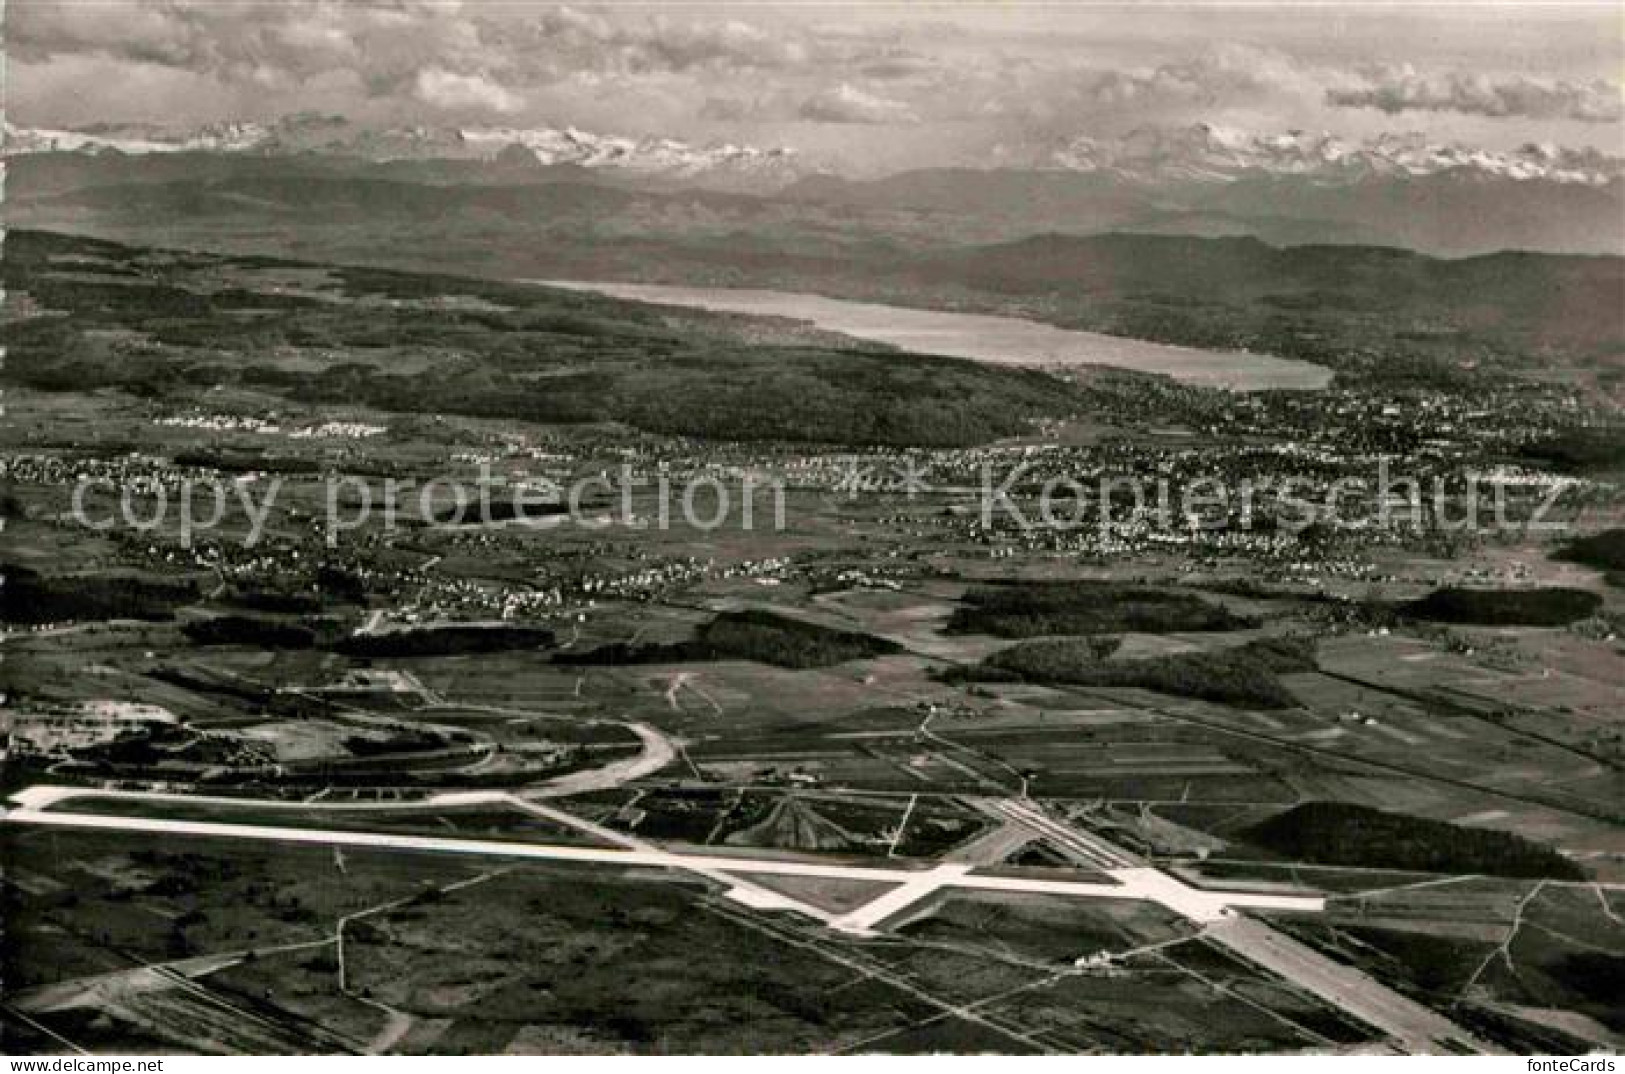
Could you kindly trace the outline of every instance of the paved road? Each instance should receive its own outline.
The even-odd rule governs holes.
[[[38,1013],[96,1006],[105,996],[172,987],[170,979],[158,977],[158,971],[165,970],[189,979],[203,977],[241,962],[251,954],[262,956],[289,951],[308,950],[328,946],[332,939],[318,939],[181,959],[164,963],[140,965],[136,967],[53,982],[14,992],[6,1002],[20,1012]]]
[[[972,868],[969,864],[942,864],[929,871],[914,874],[912,878],[896,886],[884,894],[831,923],[836,929],[856,933],[868,933],[881,923],[934,894],[943,887],[954,885],[965,878]]]
[[[643,722],[608,720],[630,730],[640,741],[640,752],[632,757],[624,758],[599,767],[570,773],[557,777],[527,791],[527,797],[561,797],[608,789],[654,774],[674,762],[678,756],[678,746],[674,741],[653,725]],[[464,703],[446,706],[457,711],[485,713],[531,719],[561,719],[556,715],[507,707]],[[424,712],[432,716],[433,709]]]
[[[1013,822],[1004,822],[967,842],[956,847],[943,856],[943,861],[968,863],[985,866],[993,866],[1007,861],[1038,837],[1027,827]]]
[[[1334,1006],[1389,1034],[1410,1054],[1447,1054],[1453,1051],[1468,1051],[1483,1054],[1506,1054],[1499,1049],[1464,1030],[1441,1015],[1392,990],[1357,969],[1332,960],[1262,922],[1234,916],[1210,928],[1206,935],[1210,940],[1325,999]]]
[[[567,774],[551,780],[539,788],[529,793],[529,797],[561,797],[608,789],[658,772],[677,759],[677,749],[672,740],[651,725],[639,722],[625,724],[642,742],[640,754],[601,767]]]
[[[1132,855],[1092,833],[1075,828],[1051,817],[1035,804],[1015,799],[991,798],[977,798],[970,801],[979,810],[998,820],[1023,826],[1077,862],[1097,869],[1108,870],[1136,867],[1144,864]]]

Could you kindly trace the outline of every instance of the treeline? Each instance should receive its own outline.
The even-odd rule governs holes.
[[[1625,528],[1615,528],[1569,541],[1558,551],[1555,558],[1611,572],[1625,571]]]
[[[381,633],[349,635],[328,646],[332,651],[352,657],[410,657],[441,656],[547,648],[555,643],[555,635],[550,629],[533,626],[479,626],[467,625],[390,631]]]
[[[198,599],[197,586],[190,580],[159,580],[112,574],[48,577],[22,565],[4,564],[0,566],[0,620],[11,623],[30,624],[117,619],[164,620],[172,618],[175,609]]]
[[[617,643],[581,653],[558,653],[554,662],[572,665],[623,665],[744,660],[795,669],[818,668],[900,652],[901,648],[893,642],[862,633],[842,631],[757,610],[722,613],[700,628],[695,638],[682,642],[637,644]]]
[[[319,612],[328,604],[365,604],[368,593],[367,582],[362,576],[350,569],[333,562],[318,563],[309,572],[296,575],[282,575],[249,583],[238,583],[231,586],[221,599],[226,603],[252,611],[286,614],[309,614]]]
[[[1040,684],[1143,688],[1170,695],[1242,707],[1277,709],[1297,706],[1297,699],[1278,678],[1282,674],[1316,670],[1315,645],[1310,639],[1289,638],[1261,640],[1226,649],[1128,660],[1113,660],[1099,638],[1064,638],[1026,642],[990,655],[978,666],[951,671],[946,677],[951,681],[1000,682],[1027,682]]]
[[[1524,456],[1553,466],[1571,473],[1581,473],[1625,467],[1625,426],[1572,429],[1532,443],[1524,447],[1521,452]]]
[[[182,631],[189,640],[200,645],[245,645],[269,649],[308,649],[315,646],[317,639],[315,631],[303,625],[256,617],[228,615],[193,621],[182,626]]]
[[[391,729],[389,736],[382,740],[359,735],[348,736],[343,741],[343,747],[355,758],[377,758],[400,754],[422,753],[446,748],[451,745],[450,740],[444,736],[424,728],[402,728],[397,726]]]
[[[486,523],[529,522],[569,514],[572,508],[566,503],[536,500],[512,494],[505,496],[494,495],[485,503],[470,501],[452,504],[435,512],[433,519],[437,524],[452,526],[472,526]],[[589,502],[581,504],[582,509],[590,509],[601,505]]]
[[[198,667],[160,665],[147,672],[148,677],[194,692],[215,695],[260,706],[272,705],[277,695],[273,689],[247,680],[235,678],[217,670]]]
[[[1601,596],[1588,590],[1554,587],[1514,590],[1488,590],[1447,587],[1437,590],[1418,600],[1400,606],[1401,613],[1414,618],[1465,625],[1507,626],[1561,626],[1595,615],[1604,603]]]
[[[307,614],[319,612],[322,608],[322,600],[312,593],[285,589],[271,589],[251,587],[231,590],[223,599],[228,603],[248,610],[286,614]]]
[[[1319,801],[1301,804],[1241,832],[1245,840],[1294,860],[1320,864],[1459,874],[1477,874],[1530,879],[1585,880],[1588,876],[1579,865],[1554,851],[1512,833],[1463,826],[1341,802]]]
[[[276,455],[240,450],[216,449],[186,449],[174,453],[172,459],[175,465],[217,470],[228,473],[251,473],[255,472],[297,475],[317,474],[323,467],[321,460],[298,456]]]
[[[365,634],[348,634],[337,637],[319,621],[297,622],[261,616],[223,615],[190,621],[181,628],[186,638],[198,645],[240,645],[266,649],[322,649],[357,658],[439,656],[545,648],[553,646],[556,634],[548,628],[525,625],[456,625]]]
[[[1103,634],[1130,631],[1150,633],[1235,630],[1258,626],[1258,620],[1243,617],[1192,594],[1111,582],[1110,581],[1024,582],[980,586],[967,591],[946,626],[949,633],[978,633],[1010,638],[1026,638],[1058,634]]]

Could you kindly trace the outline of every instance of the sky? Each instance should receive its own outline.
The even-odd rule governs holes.
[[[602,133],[790,147],[817,160],[859,169],[1014,161],[1077,137],[1112,137],[1140,127],[1210,123],[1266,133],[1306,128],[1357,139],[1404,131],[1503,150],[1532,141],[1625,154],[1621,80],[1625,73],[1625,6],[1617,3],[1294,4],[908,3],[627,3],[576,6],[518,0],[9,0],[6,6],[7,120],[22,127],[142,123],[179,127],[230,120],[270,121],[295,112],[336,114],[366,125],[574,126]]]

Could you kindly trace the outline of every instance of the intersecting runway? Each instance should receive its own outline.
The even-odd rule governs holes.
[[[739,901],[807,913],[842,931],[865,933],[944,888],[1060,896],[1152,901],[1193,922],[1208,924],[1226,918],[1233,908],[1319,912],[1325,901],[1317,896],[1215,891],[1193,888],[1156,869],[1137,865],[1105,869],[1109,883],[983,874],[963,863],[944,863],[924,870],[736,855],[716,855],[666,849],[639,842],[617,847],[594,847],[403,834],[78,813],[46,808],[88,793],[80,788],[34,787],[13,797],[18,805],[2,818],[9,823],[174,835],[250,839],[291,844],[311,844],[676,869],[727,880],[740,886]],[[889,886],[874,901],[836,918],[791,897],[750,885],[751,874],[857,881]],[[507,801],[515,797],[497,791],[447,796],[442,804]],[[157,801],[199,801],[198,797],[112,791],[113,796]],[[213,799],[223,805],[262,806],[266,803]]]

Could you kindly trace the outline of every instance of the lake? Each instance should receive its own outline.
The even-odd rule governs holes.
[[[915,309],[770,290],[695,287],[611,282],[539,280],[530,282],[563,289],[594,292],[616,298],[724,312],[796,319],[824,329],[918,353],[954,356],[988,363],[1041,367],[1110,366],[1163,375],[1191,384],[1241,391],[1273,389],[1306,390],[1325,388],[1333,371],[1311,363],[1246,352],[1188,348],[1061,328],[1019,318]]]

